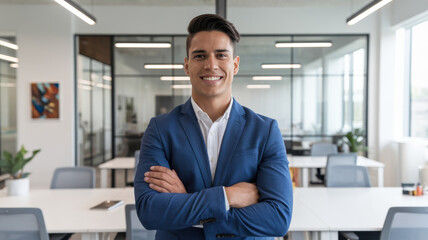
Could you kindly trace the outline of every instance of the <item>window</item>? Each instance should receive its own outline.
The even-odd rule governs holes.
[[[409,71],[410,81],[410,129],[409,134],[411,137],[428,138],[428,67],[426,58],[428,55],[428,21],[427,21],[414,26],[410,30],[410,67]]]
[[[366,132],[367,112],[366,105],[367,85],[367,54],[368,35],[243,35],[237,46],[237,53],[240,57],[240,69],[233,82],[233,95],[241,105],[248,107],[257,113],[276,119],[286,144],[290,144],[294,153],[307,150],[310,142],[329,141],[335,143],[349,131],[359,127]],[[112,47],[112,95],[113,134],[112,153],[114,157],[133,156],[135,151],[139,149],[141,138],[151,118],[171,110],[176,106],[185,102],[191,95],[191,85],[182,68],[178,69],[151,69],[146,66],[152,64],[183,64],[186,53],[186,35],[155,35],[131,36],[121,35],[112,37],[112,43],[141,42],[171,43],[171,48],[128,48]],[[98,110],[92,110],[87,105],[90,101],[88,89],[79,90],[78,103],[83,103],[88,108],[79,108],[81,118],[88,122],[94,121]],[[275,48],[276,42],[332,42],[332,47],[292,48]],[[85,156],[98,145],[95,140],[80,141],[77,146],[84,149]],[[297,64],[300,68],[274,69],[262,68],[262,64]],[[91,79],[88,71],[80,71],[84,80]],[[100,98],[97,102],[97,106],[108,103]],[[94,70],[94,62],[86,68]],[[88,117],[91,111],[93,116],[91,121]],[[97,124],[92,122],[93,132]],[[92,89],[92,98],[97,95]],[[82,57],[81,62],[90,61]],[[87,89],[89,86],[80,86]],[[81,64],[80,69],[86,64]]]
[[[4,60],[8,57],[16,58],[17,54],[16,55],[17,50],[0,44],[0,54],[3,56],[0,60],[0,131],[0,152],[6,151],[15,152],[17,148],[16,134],[17,134],[16,94],[16,74],[17,64],[9,60]],[[15,37],[0,37],[0,41],[15,44]]]

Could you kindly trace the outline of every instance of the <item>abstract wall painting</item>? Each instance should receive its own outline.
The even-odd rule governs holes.
[[[31,110],[33,119],[59,119],[59,83],[31,83]]]

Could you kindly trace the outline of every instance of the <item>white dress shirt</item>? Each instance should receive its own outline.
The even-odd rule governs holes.
[[[191,103],[199,124],[207,149],[208,156],[210,167],[211,172],[212,180],[214,180],[218,159],[220,149],[229,118],[231,108],[233,104],[233,99],[232,97],[228,107],[223,115],[213,122],[208,115],[196,103],[192,97],[191,99]],[[223,189],[225,200],[225,206],[227,212],[230,208],[224,186]],[[196,225],[193,227],[202,227],[202,225]]]

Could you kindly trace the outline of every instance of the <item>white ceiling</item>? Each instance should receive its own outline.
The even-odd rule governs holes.
[[[371,0],[228,0],[226,5],[233,7],[238,6],[261,7],[261,6],[270,7],[281,6],[286,7],[322,6],[341,5],[359,7],[370,1]],[[82,5],[134,5],[157,6],[204,6],[215,5],[215,0],[73,0]],[[50,4],[55,3],[54,0],[0,0],[0,4]]]

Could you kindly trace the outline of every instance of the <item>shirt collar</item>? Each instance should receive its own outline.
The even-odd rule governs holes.
[[[207,118],[211,120],[208,115],[208,114],[203,111],[197,104],[191,96],[191,103],[196,116],[198,120],[198,121],[204,119],[204,118],[207,119]],[[233,103],[233,97],[231,97],[231,100],[228,107],[222,116],[215,121],[219,121],[223,119],[228,120],[230,115],[230,113]]]

